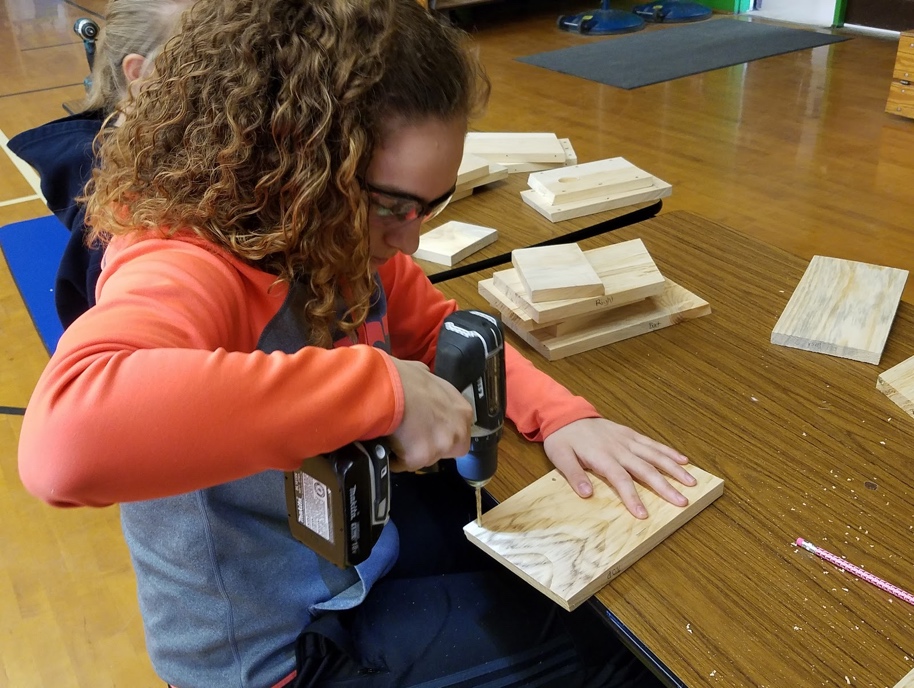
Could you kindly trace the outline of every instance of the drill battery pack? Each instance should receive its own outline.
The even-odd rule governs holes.
[[[285,490],[290,529],[295,538],[329,561],[342,568],[359,564],[367,558],[389,518],[390,498],[390,449],[382,440],[354,442],[334,452],[306,459],[298,470],[285,473]]]

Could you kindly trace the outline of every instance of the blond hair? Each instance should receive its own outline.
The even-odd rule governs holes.
[[[150,64],[157,53],[174,34],[182,11],[191,5],[192,0],[111,0],[108,6],[105,23],[100,32],[91,79],[91,86],[85,102],[85,109],[112,112],[127,95],[128,85],[122,66],[125,56],[135,53],[146,57]]]
[[[192,231],[281,280],[302,282],[307,294],[303,314],[312,327],[315,344],[326,345],[335,326],[349,333],[365,320],[374,286],[369,266],[368,205],[359,181],[388,123],[468,118],[483,107],[490,88],[475,54],[467,46],[467,35],[410,0],[200,0],[184,16],[179,33],[156,58],[154,72],[130,101],[121,126],[107,129],[88,198],[87,218],[93,240],[140,231]],[[343,293],[350,308],[342,321],[337,317],[336,298]]]

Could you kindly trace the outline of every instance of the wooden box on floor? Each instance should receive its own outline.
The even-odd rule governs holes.
[[[604,294],[600,295],[534,302],[529,296],[528,287],[516,268],[495,272],[491,278],[479,281],[479,293],[501,314],[504,324],[548,360],[552,361],[711,313],[709,304],[683,287],[663,277],[641,240],[636,239],[584,252],[584,255],[602,282]],[[561,270],[557,269],[549,283],[553,287],[561,283]],[[568,284],[577,284],[578,276],[572,268],[567,275]]]

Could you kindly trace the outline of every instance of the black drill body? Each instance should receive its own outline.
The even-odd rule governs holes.
[[[285,473],[287,507],[291,532],[297,539],[339,567],[355,565],[366,559],[389,518],[390,498],[389,450],[384,438],[370,442],[356,442],[328,454],[306,459],[298,470]],[[467,483],[478,489],[491,479],[497,469],[497,446],[502,434],[506,405],[504,334],[501,322],[497,317],[478,311],[455,311],[445,319],[440,329],[433,372],[459,390],[474,409],[470,453],[456,458],[457,470]]]

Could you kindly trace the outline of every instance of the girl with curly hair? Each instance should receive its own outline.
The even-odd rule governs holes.
[[[472,411],[459,392],[429,371],[442,320],[457,307],[436,290],[409,256],[417,249],[420,224],[440,211],[453,192],[469,119],[484,105],[489,86],[463,32],[447,26],[413,0],[200,0],[184,16],[179,34],[164,49],[116,128],[106,131],[87,206],[93,238],[107,245],[96,304],[66,330],[29,403],[20,438],[20,474],[28,490],[55,506],[120,506],[123,529],[134,563],[149,652],[158,674],[172,686],[285,686],[534,685],[591,686],[654,685],[639,664],[585,608],[570,615],[470,547],[460,529],[473,515],[473,494],[451,469],[421,476],[416,471],[468,451]],[[635,516],[646,517],[632,480],[639,480],[676,505],[686,501],[668,480],[694,485],[680,453],[606,419],[509,348],[506,352],[508,417],[528,439],[544,442],[545,452],[582,498],[593,492],[585,468],[610,481]],[[291,536],[282,479],[306,458],[385,435],[397,450],[392,516],[366,561],[350,569],[338,569]]]

